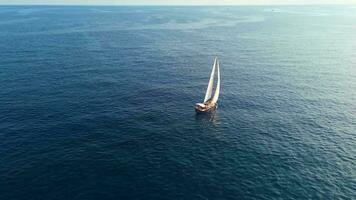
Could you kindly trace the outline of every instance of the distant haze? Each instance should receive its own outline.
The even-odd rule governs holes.
[[[286,5],[321,4],[355,4],[356,0],[0,0],[0,4],[19,4],[54,5],[58,4],[71,5],[283,5],[288,4]]]

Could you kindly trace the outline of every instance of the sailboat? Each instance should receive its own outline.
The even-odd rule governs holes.
[[[198,103],[195,105],[195,109],[197,113],[203,113],[212,111],[216,109],[217,107],[217,102],[219,97],[220,89],[220,75],[219,62],[217,58],[215,58],[212,70],[208,84],[208,85],[203,103]],[[212,95],[214,80],[216,71],[217,73],[217,83],[216,85],[214,94]]]

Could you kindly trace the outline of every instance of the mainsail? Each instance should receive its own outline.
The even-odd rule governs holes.
[[[210,77],[206,93],[204,100],[204,103],[210,99],[212,94],[214,80],[215,70],[217,63],[217,58],[215,58],[213,67]]]
[[[212,101],[213,104],[217,103],[219,97],[220,89],[220,75],[219,62],[217,62],[217,72],[218,76],[217,74],[218,78],[217,83],[214,95]]]

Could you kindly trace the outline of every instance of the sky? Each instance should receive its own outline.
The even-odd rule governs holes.
[[[282,5],[287,4],[291,5],[308,4],[356,4],[356,0],[0,0],[0,4],[22,4],[59,5],[57,4],[64,5]]]

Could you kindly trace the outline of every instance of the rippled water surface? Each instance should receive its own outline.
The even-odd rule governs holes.
[[[0,199],[12,200],[33,199],[259,199],[356,199],[356,7],[339,6],[319,7],[71,7],[4,7],[0,8]],[[212,115],[198,116],[193,110],[194,103],[202,101],[214,56],[220,57],[222,85],[218,111]]]

